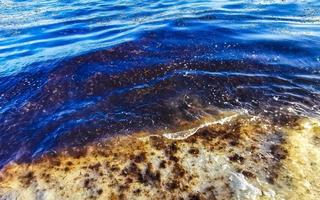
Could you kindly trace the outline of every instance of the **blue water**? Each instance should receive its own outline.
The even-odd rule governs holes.
[[[164,0],[125,1],[85,0],[76,1],[58,0],[42,0],[26,1],[0,0],[0,166],[12,160],[31,159],[49,151],[65,147],[82,145],[118,134],[128,134],[139,130],[174,127],[182,120],[195,120],[200,116],[208,113],[208,107],[244,109],[257,113],[270,113],[274,116],[289,115],[319,116],[320,94],[320,1],[314,0],[183,0],[170,1]]]

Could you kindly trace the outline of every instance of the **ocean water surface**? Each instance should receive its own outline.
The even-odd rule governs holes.
[[[0,0],[0,167],[13,160],[28,160],[63,147],[79,146],[119,134],[129,134],[137,131],[161,129],[173,130],[183,121],[194,121],[208,114],[214,114],[216,109],[238,109],[257,114],[271,116],[275,121],[285,123],[288,118],[295,116],[305,116],[320,117],[320,0],[179,0],[175,1],[159,0],[143,0],[139,1],[125,0],[108,1],[102,0],[82,0],[78,1],[58,0],[37,0],[32,1],[14,0]]]

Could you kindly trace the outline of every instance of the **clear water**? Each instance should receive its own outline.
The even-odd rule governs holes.
[[[18,1],[0,0],[0,166],[13,159],[30,159],[52,150],[68,146],[81,145],[117,134],[128,134],[139,130],[175,127],[180,120],[192,121],[209,112],[208,107],[215,107],[227,109],[244,109],[256,113],[263,113],[274,116],[276,120],[284,120],[285,116],[319,116],[320,94],[320,1],[314,0],[211,0],[170,1],[164,0],[125,1],[83,0],[78,1],[56,0]]]

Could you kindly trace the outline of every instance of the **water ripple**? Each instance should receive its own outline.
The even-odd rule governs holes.
[[[75,145],[80,145],[116,134],[126,134],[145,129],[167,128],[174,127],[182,121],[191,121],[211,112],[210,108],[215,107],[226,109],[246,109],[252,112],[269,114],[277,120],[282,120],[279,116],[292,114],[320,116],[320,2],[315,0],[300,1],[296,0],[193,0],[189,1],[147,0],[140,1],[124,0],[109,1],[99,0],[82,0],[78,1],[56,0],[44,1],[0,0],[0,133],[0,166],[13,159],[23,158],[29,159],[51,149]]]

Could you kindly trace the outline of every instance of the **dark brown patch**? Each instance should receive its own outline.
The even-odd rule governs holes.
[[[188,152],[193,155],[198,155],[199,153],[199,149],[195,148],[190,148]]]
[[[126,195],[122,193],[117,197],[121,200],[125,200],[126,199]]]
[[[173,156],[176,152],[177,154],[178,148],[175,142],[172,143],[166,147],[165,152],[166,155],[169,156]]]
[[[166,161],[164,160],[162,160],[159,165],[159,168],[165,168],[166,166]]]
[[[70,161],[69,160],[66,164],[69,166],[73,165],[74,164]]]
[[[50,174],[44,173],[43,174],[42,172],[41,177],[46,178],[44,179],[50,178]]]
[[[104,192],[103,191],[102,189],[98,189],[97,192],[98,195],[100,195]]]
[[[281,162],[278,162],[274,164],[270,170],[269,175],[267,177],[267,181],[271,184],[275,184],[276,179],[280,176],[279,175],[278,172],[280,171],[282,164]]]
[[[126,180],[126,184],[129,184],[133,182],[134,181],[130,178],[127,178]]]
[[[35,177],[33,172],[29,171],[31,172],[28,172],[26,175],[22,176],[21,177],[20,181],[21,181],[22,184],[26,187],[27,187],[33,182]]]
[[[141,153],[135,156],[134,156],[133,160],[135,161],[133,162],[139,163],[144,162],[146,159],[146,153],[145,152],[141,152]]]
[[[193,135],[192,136],[187,138],[184,140],[185,142],[195,144],[197,141],[197,136]]]
[[[179,158],[175,156],[171,156],[170,155],[169,160],[176,162],[180,161],[179,160]]]
[[[256,175],[251,172],[245,170],[241,172],[243,175],[249,178],[256,178]]]
[[[119,192],[122,192],[129,189],[129,185],[127,184],[123,184],[125,185],[119,185],[119,186],[118,190],[119,188]]]
[[[278,144],[274,144],[276,145],[272,145],[270,148],[271,153],[274,157],[275,158],[278,160],[280,160],[285,159],[288,153],[289,152],[280,145]]]
[[[189,200],[204,200],[204,198],[202,198],[200,194],[190,194],[189,196]]]
[[[98,171],[101,166],[101,164],[99,163],[97,163],[93,165],[89,165],[88,168],[95,171]]]
[[[105,151],[101,150],[97,150],[97,154],[104,157],[108,157],[108,155]]]
[[[166,145],[165,144],[165,143],[162,138],[161,138],[157,136],[150,136],[150,142],[152,147],[158,150],[164,149]]]
[[[179,182],[176,180],[174,180],[166,184],[168,190],[172,191],[178,188],[179,188]]]
[[[110,170],[114,172],[117,171],[119,171],[121,169],[117,166],[114,165],[110,167]]]
[[[186,172],[185,171],[183,167],[176,163],[175,163],[173,167],[173,171],[172,171],[175,176],[175,177],[179,177],[179,178],[184,176]]]
[[[240,131],[241,126],[241,122],[236,122],[232,127],[228,127],[228,129],[227,129],[220,134],[222,139],[224,139],[228,140],[230,145],[234,146],[238,145],[241,138]]]
[[[212,140],[213,138],[219,136],[216,134],[218,133],[214,131],[209,128],[202,128],[204,129],[200,129],[197,133],[196,135],[202,139],[207,140]]]
[[[275,184],[275,181],[278,177],[278,173],[277,175],[276,170],[273,170],[267,178],[267,181],[271,184]]]
[[[215,194],[215,187],[214,186],[210,186],[206,188],[205,187],[204,191],[206,194],[207,198],[205,199],[216,200],[217,200],[217,198]]]
[[[232,146],[237,146],[239,143],[239,141],[237,140],[233,140],[228,143]]]
[[[141,171],[135,163],[130,163],[130,165],[122,170],[121,175],[125,176],[130,175],[134,177],[138,177],[138,176],[141,172]]]
[[[243,164],[243,163],[245,159],[245,158],[237,154],[233,154],[235,155],[229,157],[229,161],[230,160],[234,162],[237,162],[241,164]]]
[[[90,183],[90,179],[85,179],[84,183],[84,187],[88,189],[91,187],[89,187]]]
[[[84,181],[83,185],[85,189],[86,188],[88,190],[95,189],[96,188],[95,184],[94,184],[96,180],[92,178],[86,178]]]
[[[141,193],[141,190],[140,189],[136,189],[132,192],[136,195],[137,195]]]
[[[315,146],[316,145],[318,147],[320,147],[320,135],[315,135],[311,138],[314,138],[312,140]]]
[[[138,177],[138,181],[145,184],[151,185],[155,185],[159,183],[160,183],[160,171],[158,170],[154,171],[152,168],[152,166],[149,162],[148,164],[144,174],[140,173]]]

